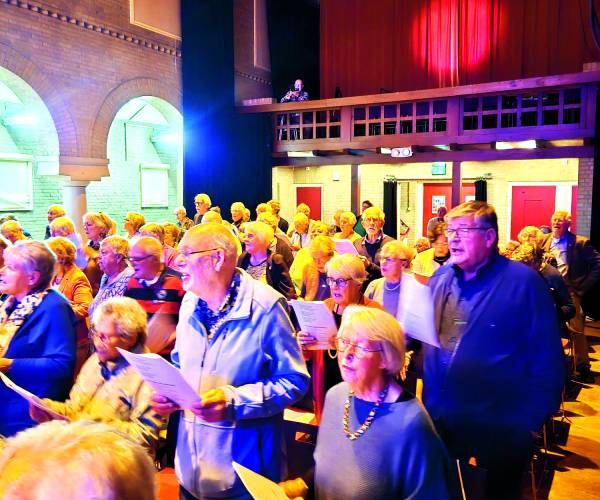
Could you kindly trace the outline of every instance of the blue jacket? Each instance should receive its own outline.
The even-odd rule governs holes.
[[[242,274],[238,296],[226,320],[214,335],[209,347],[205,329],[193,315],[198,298],[188,291],[181,305],[175,348],[172,354],[173,361],[181,369],[186,380],[200,394],[212,388],[222,388],[228,397],[230,418],[226,421],[215,423],[204,422],[187,410],[180,421],[176,455],[176,470],[179,481],[187,490],[199,498],[246,497],[247,493],[230,464],[233,460],[275,481],[280,480],[283,454],[283,410],[301,397],[308,388],[309,378],[301,352],[292,332],[292,326],[286,312],[283,297],[267,285],[254,280],[246,273],[240,270]]]
[[[6,374],[12,381],[40,397],[64,401],[73,382],[76,346],[75,324],[76,320],[69,302],[59,293],[51,289],[41,303],[19,329],[13,338],[6,353],[5,358],[14,360]],[[7,437],[36,424],[29,416],[29,405],[27,401],[0,383],[0,434]]]
[[[520,263],[509,261],[503,257],[493,256],[473,280],[464,283],[461,270],[455,264],[439,268],[429,282],[433,297],[438,333],[449,316],[445,305],[459,299],[466,303],[467,319],[463,333],[453,352],[427,346],[425,352],[423,401],[453,456],[474,456],[482,460],[505,453],[509,455],[530,445],[531,431],[538,431],[548,416],[558,408],[564,379],[564,361],[555,309],[547,285],[537,273]]]

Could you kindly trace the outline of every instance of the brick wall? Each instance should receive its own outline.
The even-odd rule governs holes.
[[[591,225],[592,207],[593,169],[594,162],[593,158],[587,158],[585,159],[579,159],[578,171],[579,179],[577,206],[577,233],[590,238]]]
[[[129,0],[96,0],[92,2],[73,2],[69,0],[54,0],[50,2],[20,2],[21,6],[2,0],[0,4],[0,66],[27,82],[47,107],[57,130],[60,156],[106,159],[108,131],[118,109],[132,98],[147,95],[160,97],[181,111],[181,69],[180,44],[175,40],[129,23]],[[41,236],[46,223],[45,213],[49,204],[62,202],[62,185],[69,179],[59,176],[39,176],[34,161],[34,210],[16,214],[36,238]],[[124,207],[132,202],[129,179],[119,177],[115,180],[105,179],[88,188],[89,209],[106,208],[109,213],[116,207]],[[153,213],[152,217],[165,217],[176,197],[172,192],[169,209]],[[35,148],[31,151],[35,155],[48,154]],[[125,181],[128,189],[115,187]],[[169,182],[177,176],[173,171]],[[111,175],[117,171],[111,167]]]

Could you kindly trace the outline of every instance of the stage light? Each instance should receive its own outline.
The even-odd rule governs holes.
[[[497,150],[520,149],[536,149],[537,145],[535,140],[526,140],[524,141],[517,141],[509,142],[499,141],[495,143],[495,147]]]
[[[412,148],[410,147],[401,147],[397,148],[393,148],[391,151],[391,156],[395,158],[403,158],[410,157],[413,155]]]

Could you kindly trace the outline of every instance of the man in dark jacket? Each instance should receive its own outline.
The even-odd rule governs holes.
[[[591,375],[587,341],[584,333],[585,315],[581,306],[584,295],[594,287],[600,280],[600,254],[592,246],[588,238],[570,233],[571,215],[565,211],[556,211],[553,215],[551,221],[552,234],[547,235],[542,248],[553,255],[557,262],[557,268],[563,277],[568,288],[576,308],[576,315],[569,323],[578,381],[593,383],[594,379]]]
[[[426,346],[425,355],[423,400],[440,434],[453,458],[466,462],[473,459],[487,471],[486,498],[507,499],[520,498],[522,478],[531,457],[533,433],[539,431],[545,421],[559,406],[564,377],[564,367],[559,328],[551,296],[543,279],[532,269],[497,254],[498,224],[494,208],[482,201],[471,201],[455,207],[447,215],[448,226],[446,230],[451,256],[450,264],[438,269],[429,282],[434,302],[436,326],[441,347]]]

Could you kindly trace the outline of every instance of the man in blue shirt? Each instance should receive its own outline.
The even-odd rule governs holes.
[[[556,313],[547,285],[537,273],[522,264],[510,261],[498,254],[498,228],[497,217],[493,207],[482,201],[471,201],[454,208],[447,214],[447,235],[451,257],[450,264],[439,268],[429,281],[434,302],[436,325],[441,347],[426,346],[425,353],[423,400],[451,456],[464,462],[475,460],[477,464],[487,470],[486,498],[504,499],[519,498],[523,475],[531,458],[533,435],[559,406],[564,376],[564,362]]]

